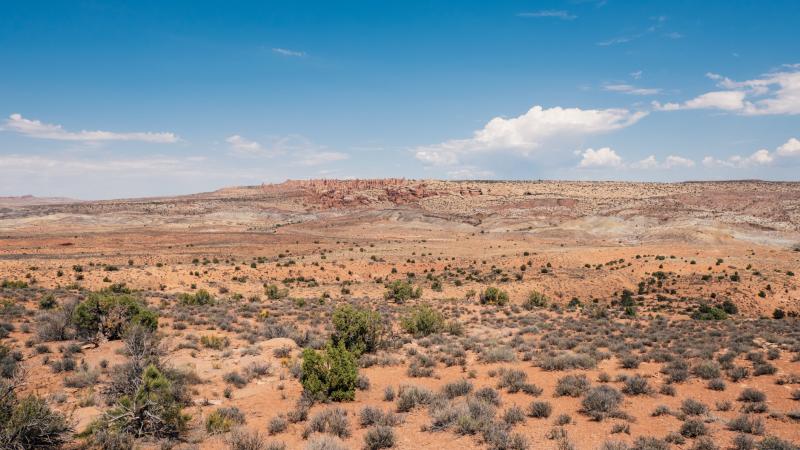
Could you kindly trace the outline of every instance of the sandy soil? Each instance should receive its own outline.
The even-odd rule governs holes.
[[[384,401],[384,390],[412,384],[438,392],[448,383],[466,378],[474,388],[498,387],[500,369],[518,369],[543,390],[538,396],[501,389],[496,422],[512,404],[526,409],[533,400],[552,404],[549,418],[527,418],[508,429],[523,436],[531,448],[600,448],[605,440],[631,442],[643,435],[661,439],[678,432],[687,418],[680,411],[683,400],[696,399],[710,407],[701,417],[713,442],[726,449],[737,434],[727,425],[746,405],[736,399],[746,387],[766,393],[767,412],[757,413],[768,434],[800,445],[800,402],[792,397],[800,384],[800,288],[800,184],[751,182],[661,184],[537,182],[499,183],[396,180],[314,181],[227,189],[185,197],[94,202],[11,200],[0,203],[0,279],[26,283],[0,289],[0,299],[7,307],[2,321],[14,325],[1,344],[20,352],[26,376],[23,392],[46,397],[54,409],[70,414],[78,432],[110,408],[104,391],[115,365],[126,362],[119,339],[86,345],[85,340],[47,341],[39,337],[40,298],[52,293],[60,304],[121,283],[158,314],[164,364],[194,372],[199,382],[190,386],[191,402],[183,410],[193,416],[175,448],[229,449],[230,433],[210,434],[204,420],[219,407],[236,407],[246,415],[244,428],[292,448],[306,448],[315,438],[303,438],[307,422],[289,424],[286,430],[268,437],[269,420],[295,408],[303,388],[294,374],[303,346],[325,341],[332,331],[330,313],[347,302],[379,311],[391,328],[384,363],[360,368],[370,389],[357,391],[355,402],[313,405],[309,417],[334,405],[347,410],[351,434],[340,442],[347,448],[362,448],[369,428],[359,426],[359,413],[366,404],[395,412],[397,401]],[[582,397],[555,396],[557,381],[568,374],[585,374],[592,386],[607,385],[623,390],[625,376],[642,375],[653,389],[646,395],[625,395],[621,407],[628,417],[596,421],[581,411]],[[423,406],[404,413],[395,430],[395,449],[494,448],[481,433],[461,435],[453,426],[443,431],[428,431],[432,412]],[[698,375],[672,384],[651,352],[661,346],[693,366],[737,348],[733,365],[747,367],[752,376],[734,382],[723,367],[724,391],[711,390]],[[412,305],[430,304],[450,321],[463,324],[464,334],[438,333],[427,337],[411,336],[399,326]],[[54,372],[50,366],[73,341],[83,348],[71,357],[100,372],[92,387],[66,388],[67,372]],[[587,369],[546,370],[540,365],[549,355],[591,353],[596,363]],[[384,299],[387,281],[403,279],[423,289],[422,298],[398,304]],[[721,305],[726,300],[739,309],[724,321],[701,321],[690,318],[699,304]],[[270,364],[269,372],[235,388],[224,377],[233,370],[242,373],[252,362]],[[198,308],[181,305],[178,296],[203,289],[214,295],[215,306]],[[481,305],[477,295],[491,285],[508,292],[508,306]],[[409,368],[422,352],[436,361],[432,376],[411,377]],[[270,324],[286,325],[313,337],[306,342],[293,336],[271,337],[263,330]],[[547,296],[549,305],[530,311],[520,307],[533,290]],[[197,340],[204,335],[226,336],[231,344],[221,349],[204,348]],[[484,353],[499,346],[511,349],[512,360],[487,363]],[[624,289],[634,293],[636,316],[626,315],[619,303]],[[565,438],[551,439],[557,416],[569,414]],[[762,356],[771,350],[772,374],[752,375]],[[264,290],[270,284],[286,290],[286,298],[270,299]],[[159,449],[161,440],[142,436],[136,446]],[[623,369],[621,357],[636,355],[639,367]],[[445,360],[454,347],[462,351],[457,363],[449,366]],[[590,316],[595,307],[608,307],[602,320]],[[666,405],[673,414],[651,415],[658,405]],[[691,448],[699,440],[688,438],[673,448]],[[659,393],[664,384],[675,387],[675,396]],[[68,446],[77,448],[86,441],[76,436]],[[724,400],[732,403],[730,411],[717,408]],[[772,319],[776,309],[786,313],[783,319]],[[38,353],[38,345],[46,345],[51,353]],[[626,431],[611,433],[616,424]]]

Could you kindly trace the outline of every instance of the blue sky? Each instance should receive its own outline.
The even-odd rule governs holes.
[[[88,199],[192,193],[226,186],[317,177],[385,177],[434,178],[682,180],[756,178],[797,181],[800,171],[800,45],[800,1],[567,1],[283,2],[88,2],[4,2],[0,23],[0,195],[62,195]]]

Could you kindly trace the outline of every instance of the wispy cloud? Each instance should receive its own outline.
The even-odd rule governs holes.
[[[306,137],[299,135],[290,135],[271,139],[266,145],[237,134],[225,138],[233,155],[245,157],[268,157],[287,156],[291,164],[302,166],[315,166],[349,159],[350,156],[346,153],[329,150],[326,146],[316,144]]]
[[[38,120],[27,119],[15,112],[8,117],[2,129],[33,138],[66,141],[93,142],[114,141],[134,141],[152,143],[174,143],[179,141],[178,136],[173,133],[163,132],[133,132],[89,131],[84,130],[75,132],[66,130],[60,125],[44,123]]]
[[[637,87],[632,85],[626,84],[607,84],[603,86],[603,90],[614,92],[618,92],[633,95],[637,95],[644,96],[653,95],[657,94],[661,92],[661,88],[647,88]]]
[[[465,166],[448,171],[447,174],[448,178],[460,180],[469,179],[488,179],[492,178],[496,175],[492,170],[482,169],[472,166]]]
[[[564,10],[539,10],[541,11],[529,12],[522,12],[517,14],[518,17],[529,18],[555,18],[563,20],[573,20],[577,18],[577,16],[568,12]]]
[[[0,172],[8,170],[15,170],[39,174],[43,172],[55,172],[59,174],[94,172],[108,173],[112,172],[130,175],[137,174],[146,176],[157,172],[164,173],[190,170],[190,166],[205,161],[205,157],[197,157],[175,158],[159,156],[153,156],[142,158],[112,159],[92,158],[80,159],[60,157],[17,155],[0,155]]]
[[[639,38],[644,34],[635,34],[637,35],[622,36],[616,37],[601,41],[597,42],[597,46],[609,46],[627,43]]]
[[[260,143],[248,139],[239,135],[233,135],[226,138],[226,140],[232,152],[244,156],[258,156],[264,154],[264,150]]]
[[[349,155],[341,152],[323,151],[312,151],[299,155],[300,157],[297,162],[298,165],[307,166],[313,166],[331,163],[334,162],[349,159]]]
[[[273,52],[283,56],[292,57],[304,57],[306,56],[306,52],[302,51],[293,50],[282,48],[272,48]]]
[[[654,16],[650,18],[651,23],[647,27],[640,31],[635,31],[597,42],[596,45],[601,46],[611,46],[628,43],[639,39],[645,36],[655,33],[663,28],[668,20],[667,16]],[[673,32],[667,32],[663,36],[672,39],[678,39],[682,37],[681,33]]]

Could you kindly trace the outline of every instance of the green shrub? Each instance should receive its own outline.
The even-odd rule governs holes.
[[[0,380],[0,448],[7,449],[35,449],[58,448],[70,439],[71,426],[63,415],[50,409],[45,400],[33,395],[18,400],[15,393],[15,386]]]
[[[183,293],[178,296],[179,302],[184,305],[193,305],[191,306],[200,305],[213,305],[215,301],[214,297],[210,293],[204,289],[199,289],[196,293],[192,294],[188,293]]]
[[[0,344],[0,378],[4,378],[8,379],[13,378],[16,373],[17,373],[19,360],[22,360],[22,354],[18,352],[13,351],[7,346]]]
[[[442,313],[434,309],[430,306],[426,304],[422,304],[413,308],[406,317],[402,318],[401,323],[403,330],[416,336],[426,336],[433,333],[440,332],[444,326],[444,317]]]
[[[54,295],[51,293],[43,296],[39,301],[39,309],[47,310],[55,308],[58,304],[56,300]]]
[[[491,304],[501,306],[503,306],[507,304],[509,300],[508,294],[506,292],[495,287],[487,287],[480,295],[480,304]]]
[[[730,315],[734,315],[738,313],[738,308],[734,303],[729,300],[724,300],[721,305],[721,309],[726,313]]]
[[[23,289],[28,287],[28,283],[23,281],[17,280],[12,280],[4,279],[0,284],[0,288],[15,289]]]
[[[324,352],[319,352],[309,348],[305,349],[302,354],[302,366],[301,383],[305,391],[310,394],[313,398],[321,400],[329,399],[335,401],[349,401],[354,400],[358,375],[357,360],[355,355],[344,346],[344,342],[340,341],[336,346],[329,342]]]
[[[124,294],[120,295],[108,293],[92,293],[87,299],[78,304],[73,312],[72,321],[79,337],[90,339],[96,337],[98,332],[110,340],[120,339],[126,328],[131,325],[140,325],[148,329],[153,330],[157,329],[158,317],[156,313],[148,309],[139,301],[130,295]]]
[[[185,430],[189,417],[181,412],[181,404],[172,381],[154,365],[149,365],[144,370],[138,387],[133,395],[122,396],[111,410],[107,411],[96,426],[97,429],[106,429],[135,436],[152,436],[162,438],[176,438]]]
[[[277,285],[271,284],[265,285],[265,295],[271,300],[275,300],[287,297],[288,295],[288,289],[280,289]]]
[[[381,344],[384,333],[384,327],[379,312],[354,307],[349,305],[345,305],[335,310],[332,318],[335,331],[332,336],[333,344],[343,342],[346,348],[357,355],[376,351]]]
[[[206,431],[210,434],[220,434],[229,432],[234,427],[245,423],[245,415],[237,407],[220,407],[207,416],[205,423]]]
[[[216,335],[205,335],[200,338],[201,343],[204,347],[213,349],[218,350],[228,347],[229,343],[229,339],[225,336],[220,337]]]
[[[723,320],[727,319],[727,313],[722,309],[715,306],[711,306],[707,304],[701,304],[696,311],[692,314],[692,318],[696,320]]]
[[[526,310],[532,310],[536,308],[542,308],[547,307],[548,301],[547,297],[543,294],[537,291],[532,291],[528,296],[526,300],[522,305]]]
[[[410,299],[416,299],[421,297],[422,293],[421,287],[414,288],[408,281],[402,280],[396,280],[386,286],[387,291],[384,295],[385,300],[392,300],[398,303],[402,303]]]

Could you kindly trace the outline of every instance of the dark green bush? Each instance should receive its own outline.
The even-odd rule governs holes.
[[[113,408],[106,412],[100,420],[92,427],[96,430],[109,430],[138,437],[145,436],[150,436],[162,438],[176,438],[185,430],[189,417],[182,413],[181,399],[177,396],[173,381],[154,365],[149,365],[144,370],[135,393],[131,396],[125,395],[121,397]]]
[[[288,289],[280,289],[277,285],[271,284],[265,285],[265,295],[271,300],[275,300],[287,297],[288,295]]]
[[[430,334],[440,332],[444,326],[444,317],[442,313],[434,309],[430,306],[426,304],[422,304],[412,309],[406,317],[402,318],[401,323],[403,330],[416,336],[426,336]]]
[[[397,280],[390,283],[386,286],[387,291],[384,295],[386,300],[392,300],[398,303],[402,303],[410,299],[416,299],[422,297],[422,291],[421,287],[414,288],[408,281],[402,280]]]
[[[501,306],[503,306],[507,304],[509,300],[508,294],[504,291],[498,288],[494,287],[487,287],[480,295],[480,304],[491,304]]]
[[[713,306],[706,304],[701,304],[696,311],[692,314],[692,318],[696,320],[723,320],[727,319],[727,313],[723,309]]]
[[[543,294],[537,291],[532,291],[528,296],[526,300],[522,305],[526,310],[532,310],[536,308],[542,308],[547,306],[548,302],[547,297]]]
[[[354,401],[358,375],[357,360],[355,355],[344,346],[344,342],[340,341],[336,346],[329,342],[324,352],[319,352],[309,348],[305,349],[302,354],[302,367],[301,382],[306,392],[316,399],[321,400],[329,399],[335,401]]]
[[[196,293],[192,294],[188,293],[183,293],[178,296],[179,302],[184,305],[213,305],[215,301],[214,297],[210,293],[204,289],[199,289]]]
[[[125,294],[120,295],[108,293],[93,293],[88,298],[77,305],[72,316],[72,321],[78,335],[83,338],[92,339],[100,333],[108,339],[113,340],[121,338],[126,328],[132,325],[139,325],[154,331],[157,327],[158,317],[156,313],[146,308],[142,303],[132,296]]]
[[[343,342],[346,348],[357,355],[376,351],[381,344],[384,334],[384,327],[379,312],[354,307],[349,304],[335,309],[332,319],[335,331],[332,336],[333,344]]]

